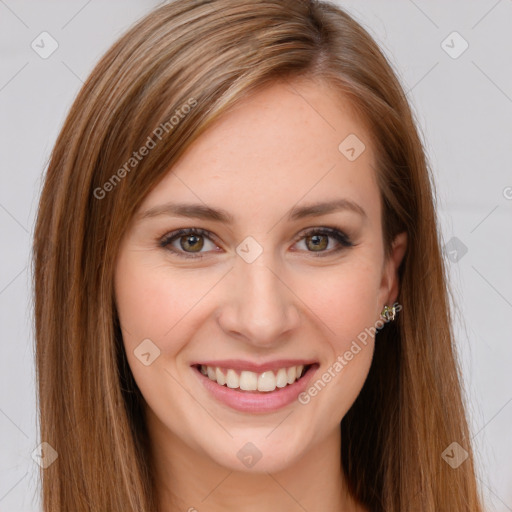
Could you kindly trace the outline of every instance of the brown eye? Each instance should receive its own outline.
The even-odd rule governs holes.
[[[178,256],[198,259],[203,257],[205,252],[203,248],[209,249],[205,244],[205,240],[211,245],[211,249],[214,250],[218,247],[211,240],[212,235],[207,231],[196,228],[189,228],[185,229],[181,229],[166,235],[159,242],[159,246],[168,250],[173,253],[177,254]]]
[[[196,252],[201,250],[204,245],[204,241],[201,235],[192,234],[190,235],[186,235],[179,238],[181,248],[186,251]]]
[[[307,233],[302,233],[297,241],[300,242],[304,241],[306,252],[313,253],[314,256],[328,256],[350,247],[354,245],[345,233],[337,229],[333,228],[324,227],[320,228],[310,229]],[[334,241],[334,247],[328,250],[325,250],[329,247],[330,241]]]
[[[207,231],[197,228],[188,228],[175,231],[164,236],[159,242],[159,246],[181,257],[199,259],[204,257],[209,252],[219,250],[218,246],[211,240],[216,237]],[[338,229],[325,227],[321,228],[311,229],[298,238],[296,243],[303,242],[306,248],[306,252],[311,253],[315,256],[328,256],[350,247],[354,245],[346,234]],[[206,244],[211,244],[211,248],[209,251]],[[331,242],[335,245],[328,249]],[[203,251],[204,247],[208,250]]]
[[[328,236],[315,234],[315,235],[305,237],[307,247],[314,251],[323,250],[327,248],[328,244]]]

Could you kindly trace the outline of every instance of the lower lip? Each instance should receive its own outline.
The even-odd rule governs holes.
[[[307,388],[309,382],[318,369],[318,364],[313,364],[301,378],[293,383],[282,388],[278,388],[271,392],[259,392],[241,391],[221,385],[202,374],[197,367],[193,367],[193,369],[206,389],[220,402],[234,409],[242,412],[259,413],[266,413],[276,411],[283,408],[297,400],[298,396]]]

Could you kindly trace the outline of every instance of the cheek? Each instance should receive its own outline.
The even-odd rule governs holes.
[[[301,289],[308,290],[306,303],[309,307],[322,322],[327,336],[335,348],[342,350],[349,341],[356,338],[359,333],[374,325],[376,318],[377,299],[379,288],[379,277],[371,266],[361,264],[359,265],[341,266],[337,269],[329,269],[323,278],[319,275],[313,284],[306,278],[302,281]]]
[[[186,273],[171,273],[168,267],[145,265],[133,258],[127,257],[120,259],[116,270],[115,291],[119,317],[127,340],[134,343],[145,338],[154,339],[156,344],[168,344],[168,340],[177,338],[171,334],[181,327],[180,323],[194,307],[207,290],[208,282],[196,287],[201,281]],[[180,347],[166,346],[162,348],[166,350],[178,350]]]
[[[190,280],[169,275],[169,269],[158,265],[151,265],[138,259],[138,254],[126,252],[118,261],[115,277],[115,292],[117,308],[122,330],[123,344],[132,374],[146,402],[152,410],[178,412],[187,398],[176,378],[176,357],[186,343],[182,331],[191,309],[198,300],[196,296],[201,292],[190,285]],[[150,354],[145,360],[143,354]]]
[[[316,377],[317,384],[311,392],[321,394],[324,398],[318,402],[317,407],[336,410],[335,421],[340,421],[355,400],[365,382],[371,363],[373,354],[377,301],[381,276],[375,271],[379,266],[373,261],[360,254],[360,258],[352,260],[345,265],[329,269],[326,273],[325,279],[318,279],[313,287],[311,281],[305,278],[301,285],[303,290],[310,289],[307,304],[321,322],[317,320],[316,324],[323,332],[326,351],[322,370]],[[327,387],[327,392],[320,391]]]
[[[375,325],[376,307],[379,277],[373,269],[377,266],[359,263],[348,264],[334,270],[330,269],[325,280],[319,280],[319,285],[314,287],[314,293],[310,295],[309,306],[317,318],[316,324],[324,333],[322,347],[323,359],[321,368],[308,388],[299,398],[299,402],[311,408],[312,415],[318,418],[328,418],[325,428],[331,428],[339,423],[353,404],[360,392],[368,375],[373,355],[374,341],[372,329]]]

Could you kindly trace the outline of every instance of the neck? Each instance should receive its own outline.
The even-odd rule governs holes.
[[[205,510],[212,512],[233,512],[241,510],[245,512],[261,512],[274,509],[289,512],[308,510],[335,510],[341,512],[356,512],[360,510],[348,492],[340,460],[341,433],[339,428],[332,432],[284,470],[274,472],[234,471],[218,464],[206,454],[192,448],[167,429],[152,413],[148,411],[148,428],[151,440],[159,512],[201,512]]]

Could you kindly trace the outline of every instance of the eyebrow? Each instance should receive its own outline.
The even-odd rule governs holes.
[[[214,221],[227,224],[233,224],[235,220],[233,216],[227,211],[223,209],[216,209],[203,204],[171,203],[155,206],[143,212],[138,215],[139,220],[163,215],[192,218]],[[293,221],[302,219],[308,217],[315,217],[340,211],[351,211],[360,215],[364,218],[368,218],[366,212],[359,204],[347,199],[339,199],[331,201],[314,203],[292,208],[288,213],[287,217],[288,221]]]

